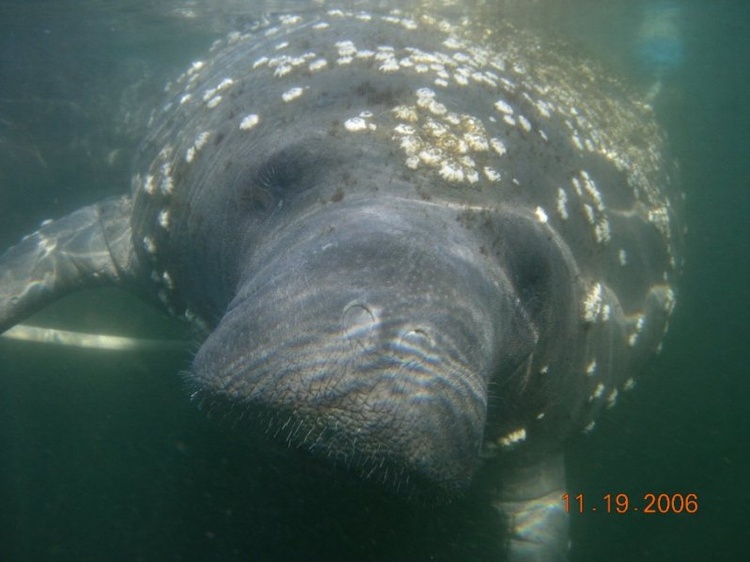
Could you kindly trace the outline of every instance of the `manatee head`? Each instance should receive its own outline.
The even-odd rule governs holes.
[[[396,178],[373,149],[357,156],[344,146],[326,147],[326,140],[301,141],[283,152],[296,163],[273,175],[286,197],[281,205],[269,200],[259,212],[268,214],[267,219],[248,218],[250,235],[233,235],[240,266],[235,295],[195,358],[191,375],[199,400],[254,420],[254,425],[290,445],[349,468],[366,477],[398,487],[413,484],[450,493],[467,485],[477,465],[486,422],[489,380],[510,345],[518,345],[519,320],[509,283],[495,259],[485,254],[480,238],[457,219],[457,209],[439,202],[416,197],[407,177]],[[345,183],[355,169],[359,178],[355,188]],[[303,191],[292,186],[297,180],[306,183]],[[272,200],[275,187],[265,192]]]

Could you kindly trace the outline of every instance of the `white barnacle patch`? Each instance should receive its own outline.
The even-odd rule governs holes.
[[[534,213],[537,218],[539,222],[544,224],[548,222],[548,216],[544,209],[542,207],[538,206],[537,206]]]
[[[412,106],[399,105],[399,106],[394,107],[392,111],[397,118],[410,123],[416,123],[419,119],[416,107]]]
[[[490,138],[490,145],[495,152],[500,156],[502,156],[507,153],[507,149],[504,143],[500,139],[494,138]]]
[[[545,118],[549,118],[551,116],[550,109],[549,105],[543,100],[538,100],[534,105],[540,115]]]
[[[465,133],[463,137],[466,142],[468,146],[471,150],[481,152],[489,150],[489,144],[487,139],[484,135],[477,133],[469,132]]]
[[[234,84],[234,82],[232,78],[225,78],[216,86],[215,90],[218,92],[222,91]]]
[[[637,344],[640,334],[642,333],[645,322],[645,318],[643,314],[639,314],[636,319],[633,326],[633,330],[628,337],[628,346],[633,347]]]
[[[320,71],[324,69],[328,66],[328,61],[323,58],[319,58],[309,63],[308,69],[312,72],[316,72]]]
[[[496,110],[507,115],[513,115],[514,111],[511,105],[505,101],[501,99],[493,103]]]
[[[601,194],[597,188],[595,181],[590,177],[586,170],[581,170],[581,177],[583,181],[583,186],[585,190],[590,196],[594,202],[595,206],[598,211],[604,211],[605,208]]]
[[[525,441],[527,436],[525,428],[520,428],[510,432],[504,436],[498,439],[498,443],[501,447],[506,449],[514,447]]]
[[[354,117],[348,119],[344,122],[344,126],[347,130],[351,132],[355,132],[364,131],[368,129],[368,125],[365,119],[361,117]]]
[[[184,94],[180,99],[179,103],[181,104],[179,105],[183,105],[188,102],[192,99],[192,94],[187,93],[189,94]]]
[[[274,50],[276,50],[277,51],[286,49],[289,45],[289,43],[288,41],[284,41],[274,46]]]
[[[274,77],[282,77],[287,75],[292,72],[293,68],[291,64],[280,64],[275,67],[274,72]]]
[[[597,368],[597,364],[596,360],[591,360],[593,361],[590,361],[586,368],[586,372],[587,376],[593,376],[595,373]]]
[[[162,177],[160,185],[160,191],[165,195],[171,195],[174,190],[174,184],[171,175],[166,175]]]
[[[193,144],[186,152],[185,159],[187,163],[191,163],[195,155],[208,141],[210,137],[210,132],[206,131],[202,131],[196,138]]]
[[[339,57],[354,57],[357,53],[357,49],[353,42],[349,40],[339,41],[335,43],[335,47],[337,47]]]
[[[464,48],[465,44],[455,37],[451,36],[446,39],[442,43],[446,48],[454,50]]]
[[[289,14],[285,14],[278,17],[280,21],[283,25],[294,25],[302,21],[302,17],[297,15]]]
[[[405,151],[408,156],[416,156],[423,150],[424,144],[417,136],[413,135],[406,135],[401,138],[400,147]]]
[[[516,125],[516,121],[514,117],[511,115],[507,115],[507,114],[503,116],[503,121],[510,126],[513,127]]]
[[[429,104],[434,99],[436,95],[435,91],[429,88],[421,88],[416,91],[417,99],[417,106],[424,108],[427,108]]]
[[[648,219],[659,231],[665,238],[669,238],[669,215],[666,207],[660,207],[649,210],[648,215]]]
[[[171,290],[173,290],[175,286],[172,278],[168,272],[164,271],[162,275],[162,279],[166,287],[170,289]]]
[[[367,49],[360,49],[362,50],[358,50],[355,56],[356,59],[364,60],[368,60],[369,59],[374,58],[376,53],[374,51]]]
[[[560,216],[563,220],[567,220],[569,217],[567,206],[567,195],[565,191],[561,188],[558,189],[557,206],[557,211]]]
[[[143,189],[147,194],[152,195],[155,193],[156,187],[153,175],[149,174],[145,176],[143,183]]]
[[[605,390],[605,388],[604,384],[600,383],[599,382],[595,388],[592,393],[589,397],[589,402],[594,401],[592,400],[598,399],[602,396]]]
[[[379,71],[385,73],[390,73],[397,72],[400,68],[399,62],[393,57],[388,57],[382,62],[378,68]]]
[[[415,127],[405,124],[401,123],[394,127],[394,132],[400,135],[413,136],[416,132]]]
[[[467,76],[462,73],[457,73],[454,73],[453,77],[456,83],[461,86],[467,86],[469,82]]]
[[[293,87],[288,90],[282,94],[282,100],[286,103],[292,102],[302,96],[306,88],[300,87]]]
[[[618,259],[621,266],[625,266],[627,263],[627,254],[625,250],[624,249],[620,249],[618,253]]]
[[[571,180],[574,190],[580,198],[583,194],[581,184],[577,177],[573,177]]]
[[[582,144],[581,140],[578,135],[574,133],[571,137],[572,142],[579,151],[583,151],[584,149],[583,142]]]
[[[410,18],[402,18],[400,21],[400,25],[406,29],[406,30],[411,31],[418,29],[418,23],[414,20]]]
[[[268,63],[270,59],[266,56],[263,56],[259,58],[253,63],[252,68],[255,69]]]
[[[629,391],[636,387],[636,381],[631,377],[626,380],[623,386],[623,390],[625,391]]]
[[[600,283],[595,283],[591,288],[584,299],[583,304],[583,318],[585,322],[592,323],[597,321],[600,317],[602,313],[602,307],[603,303],[602,296],[602,287]]]
[[[428,105],[428,109],[432,114],[437,115],[444,115],[447,113],[447,109],[445,105],[433,99]]]
[[[452,125],[459,125],[461,122],[462,117],[455,113],[451,112],[449,112],[444,116],[444,120],[448,123]],[[484,133],[484,129],[482,129],[483,134]]]
[[[518,115],[518,122],[523,130],[526,132],[530,132],[531,130],[531,124],[528,120],[527,118],[522,115]]]
[[[465,179],[465,174],[462,167],[458,164],[452,161],[444,161],[441,166],[439,172],[440,176],[447,181],[460,182]]]
[[[589,223],[589,224],[594,225],[596,222],[596,216],[595,218],[593,207],[588,204],[584,204],[583,206],[584,212]]]
[[[429,119],[424,125],[424,130],[427,135],[435,139],[440,139],[444,136],[449,135],[450,131],[448,127],[441,123],[435,120]]]
[[[485,176],[489,181],[496,182],[500,181],[502,175],[498,171],[491,167],[487,166],[483,169]]]
[[[544,365],[539,371],[540,374],[547,374],[549,371],[549,365]]]
[[[166,230],[168,230],[170,226],[170,217],[168,209],[164,209],[159,212],[158,218],[158,222],[160,226]]]
[[[206,105],[210,109],[217,107],[222,100],[222,96],[220,95],[216,95],[209,100]]]
[[[322,30],[327,28],[331,26],[330,25],[329,23],[322,21],[324,22],[319,22],[313,25],[313,29],[318,30]]]
[[[611,232],[609,223],[606,218],[602,218],[602,219],[598,221],[594,228],[594,233],[596,241],[600,244],[604,244],[610,240],[611,236]]]
[[[156,244],[150,236],[145,236],[143,239],[143,246],[147,253],[152,255],[156,254],[157,250]]]
[[[618,388],[617,390],[616,388],[611,391],[607,397],[606,402],[606,406],[607,408],[611,408],[615,406],[617,401],[618,393]]]
[[[433,146],[427,146],[424,150],[420,151],[418,155],[421,161],[426,165],[435,167],[441,163],[443,159],[443,155],[441,150]]]
[[[587,434],[591,432],[594,428],[596,424],[595,420],[591,420],[585,427],[584,426],[583,433]]]
[[[258,114],[247,114],[243,119],[240,124],[239,128],[246,131],[250,130],[256,126],[260,120]]]

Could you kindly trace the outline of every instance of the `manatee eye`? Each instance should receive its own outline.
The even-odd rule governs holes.
[[[252,185],[244,190],[240,198],[242,206],[247,209],[254,212],[262,212],[268,210],[273,207],[275,200],[273,194],[266,188],[256,185]]]
[[[330,160],[323,155],[320,143],[308,140],[285,147],[275,152],[262,163],[247,174],[238,178],[239,190],[239,204],[241,208],[252,213],[273,213],[280,208],[284,208],[291,199],[315,186]]]
[[[309,141],[284,148],[275,153],[262,164],[256,173],[254,184],[266,189],[274,198],[286,199],[311,188],[314,184],[325,163],[319,152],[308,146]]]
[[[532,255],[524,259],[518,261],[516,265],[518,269],[513,276],[519,296],[525,307],[532,317],[538,316],[542,311],[546,301],[544,295],[548,294],[548,285],[550,281],[550,270],[548,261],[544,259],[547,256],[536,256]]]

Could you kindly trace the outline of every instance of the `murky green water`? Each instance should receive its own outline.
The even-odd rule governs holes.
[[[0,341],[0,561],[58,560],[268,560],[281,555],[310,560],[381,558],[398,551],[400,559],[491,560],[495,521],[478,498],[469,497],[456,509],[404,508],[370,490],[355,493],[343,475],[301,466],[290,472],[285,452],[268,452],[261,443],[247,441],[244,434],[204,415],[188,401],[179,372],[189,366],[190,352],[134,353],[93,352]],[[586,512],[572,517],[572,561],[617,560],[691,561],[742,559],[748,494],[745,479],[750,431],[746,413],[750,387],[745,361],[750,280],[748,254],[750,198],[749,111],[750,9],[744,2],[549,1],[530,4],[516,14],[530,25],[555,30],[625,72],[646,91],[662,80],[654,104],[681,163],[687,200],[687,261],[675,316],[664,351],[635,390],[599,420],[594,433],[573,439],[568,452],[570,492],[599,503],[605,494],[625,493],[638,504],[646,493],[697,494],[699,509],[694,515]],[[226,27],[251,19],[236,1],[210,19],[189,17],[197,3],[7,1],[0,3],[0,247],[5,248],[41,221],[127,188],[129,158],[144,110],[137,102],[162,88],[161,74],[177,70],[202,52]],[[178,335],[180,328],[158,315],[107,292],[62,304],[48,314],[48,321],[60,326],[107,327],[141,336]],[[661,17],[648,8],[679,8],[679,45],[646,46],[650,37],[671,34],[670,23],[644,28],[644,23]]]

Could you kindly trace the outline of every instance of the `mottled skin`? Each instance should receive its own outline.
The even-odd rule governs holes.
[[[281,439],[388,485],[443,497],[467,487],[480,461],[490,464],[496,476],[488,499],[509,518],[508,553],[515,560],[563,560],[567,544],[567,522],[560,499],[564,486],[561,446],[572,432],[592,428],[595,414],[632,386],[632,377],[659,345],[675,300],[671,286],[679,262],[670,164],[662,158],[662,142],[648,110],[617,85],[507,26],[492,34],[423,18],[356,16],[332,12],[315,19],[283,18],[279,25],[248,36],[233,35],[171,84],[169,101],[156,112],[137,159],[131,196],[94,205],[44,227],[0,258],[0,331],[71,289],[108,283],[132,286],[194,322],[207,338],[196,355],[190,376],[195,398],[203,405],[242,414]]]

